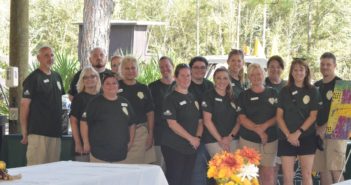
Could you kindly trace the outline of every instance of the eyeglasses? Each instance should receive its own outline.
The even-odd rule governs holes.
[[[118,67],[120,65],[114,64],[112,64],[111,67]]]
[[[195,66],[193,67],[192,68],[192,69],[199,70],[205,70],[208,68],[205,66]]]
[[[96,75],[91,75],[87,76],[83,76],[83,80],[94,79],[96,78]]]

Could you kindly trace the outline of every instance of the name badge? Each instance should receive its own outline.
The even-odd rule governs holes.
[[[222,99],[220,98],[215,98],[215,102],[216,101],[222,102]]]
[[[121,103],[121,106],[124,107],[128,107],[128,104],[126,103]]]
[[[118,92],[119,93],[123,92],[123,89],[119,89]]]
[[[292,95],[296,95],[298,92],[296,89],[293,93],[292,91]]]
[[[259,100],[259,97],[253,97],[249,100],[254,101]]]
[[[186,104],[186,103],[185,99],[184,101],[182,101],[179,103],[181,106]]]
[[[235,83],[231,83],[231,86],[235,86]]]
[[[49,83],[49,79],[46,79],[42,81],[45,83]]]

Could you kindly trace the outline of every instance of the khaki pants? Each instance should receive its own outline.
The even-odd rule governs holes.
[[[328,171],[337,171],[342,170],[345,164],[346,152],[347,144],[347,140],[339,140],[327,139],[323,139],[324,141],[324,151],[321,151],[317,149],[314,161],[314,163],[313,170],[323,172]]]
[[[266,167],[274,167],[275,165],[275,159],[277,155],[278,144],[278,140],[273,141],[269,143],[263,144],[259,143],[255,143],[244,139],[240,137],[239,142],[240,149],[241,148],[245,147],[244,146],[255,149],[256,150],[260,153],[261,157],[261,164],[259,165]]]
[[[31,134],[29,135],[28,136],[28,143],[26,156],[27,158],[27,166],[46,163],[55,162],[60,160],[61,146],[61,138],[50,137],[32,134]]]
[[[145,146],[148,134],[148,131],[146,127],[141,125],[138,125],[136,129],[134,140],[133,144],[127,154],[127,158],[125,159],[126,163],[131,164],[145,164],[152,163],[156,161],[156,157],[155,150],[154,146],[148,150],[146,152],[146,150]]]
[[[212,157],[217,153],[218,153],[223,150],[221,146],[217,143],[219,142],[213,142],[215,143],[211,143],[205,144],[205,146],[207,150],[211,157]],[[230,152],[231,152],[235,151],[238,147],[238,140],[233,140],[230,145]]]

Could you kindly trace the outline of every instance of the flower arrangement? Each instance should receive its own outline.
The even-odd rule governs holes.
[[[19,175],[17,175],[13,176],[8,174],[8,172],[6,168],[6,163],[4,161],[0,161],[0,181],[3,180],[11,180],[20,179],[21,177],[20,173]]]
[[[259,170],[257,166],[259,165],[260,158],[260,154],[255,150],[250,148],[244,147],[243,149],[239,149],[232,153],[225,151],[215,154],[209,162],[209,168],[207,174],[208,178],[214,178],[218,185],[259,185],[258,178],[257,180]]]

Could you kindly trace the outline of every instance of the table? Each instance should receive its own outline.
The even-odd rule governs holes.
[[[332,185],[350,185],[351,184],[351,180],[348,180],[334,184]]]
[[[6,181],[1,182],[1,185],[44,185],[168,185],[167,181],[161,168],[155,165],[138,165],[102,163],[93,163],[69,161],[62,161],[51,163],[25,167],[13,168],[8,170],[11,175],[21,174],[22,178],[18,180]]]

